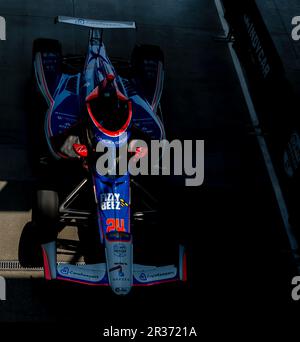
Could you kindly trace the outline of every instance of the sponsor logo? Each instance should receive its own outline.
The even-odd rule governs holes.
[[[130,279],[125,277],[114,277],[113,276],[112,281],[117,282],[117,281],[128,282],[130,281]]]
[[[66,266],[62,268],[60,272],[65,275],[69,274],[69,267]]]
[[[127,250],[125,245],[123,244],[118,243],[113,246],[113,254],[118,257],[125,257],[126,255]]]
[[[148,274],[148,277],[149,279],[154,278],[168,277],[172,275],[173,276],[175,276],[175,274],[172,270],[172,272],[162,272],[150,274]]]
[[[103,193],[99,195],[101,210],[119,210],[122,208],[120,207],[128,206],[128,204],[123,200],[125,199],[120,199],[120,194],[118,193]]]
[[[116,289],[115,287],[115,292],[120,293],[127,293],[128,291],[128,289],[126,288],[117,287]]]
[[[154,281],[157,280],[170,279],[174,277],[175,277],[176,273],[175,269],[174,271],[163,272],[147,273],[141,273],[139,276],[140,281],[144,282],[154,280]]]
[[[256,55],[256,57],[258,61],[264,78],[266,78],[271,70],[267,57],[259,37],[256,31],[254,24],[249,17],[250,16],[244,15],[244,20],[251,42],[252,47]]]
[[[139,277],[140,280],[145,281],[147,280],[147,277],[145,273],[141,273]]]
[[[120,199],[120,203],[121,207],[128,207],[128,203],[123,199]]]
[[[84,25],[85,24],[85,20],[80,18],[79,18],[74,22],[79,25]]]
[[[104,274],[98,273],[96,273],[90,270],[84,270],[77,266],[60,266],[62,267],[58,267],[58,273],[62,275],[63,276],[67,276],[74,279],[84,280],[88,279],[87,280],[95,282],[102,278],[103,278]]]

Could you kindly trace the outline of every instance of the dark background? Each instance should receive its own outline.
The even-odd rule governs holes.
[[[7,20],[7,40],[0,43],[0,179],[9,183],[0,195],[0,236],[10,236],[0,251],[1,260],[17,258],[9,250],[16,250],[24,223],[30,220],[31,194],[34,183],[28,152],[30,148],[27,123],[28,111],[28,89],[31,73],[31,57],[32,41],[39,37],[60,39],[64,53],[84,53],[87,41],[87,31],[79,28],[53,24],[55,15],[64,15],[116,20],[136,20],[138,28],[136,32],[122,31],[105,32],[106,47],[110,55],[127,58],[136,42],[160,45],[165,54],[166,79],[162,102],[168,139],[205,139],[205,180],[203,186],[196,188],[183,187],[181,179],[171,177],[161,182],[159,193],[167,218],[152,230],[159,240],[159,231],[164,230],[184,241],[188,251],[189,280],[186,285],[136,289],[126,298],[115,297],[108,289],[97,289],[65,284],[47,284],[43,279],[15,278],[7,276],[7,302],[0,302],[0,317],[1,321],[54,322],[58,326],[64,321],[67,331],[79,329],[79,322],[93,330],[114,323],[124,327],[134,327],[138,324],[151,324],[162,325],[167,322],[180,325],[189,324],[205,329],[208,325],[223,326],[230,332],[236,331],[236,325],[259,326],[271,312],[278,318],[284,318],[287,312],[298,307],[291,301],[291,279],[296,273],[277,206],[256,139],[253,133],[245,104],[226,43],[216,42],[214,37],[223,34],[214,2],[209,0],[121,1],[90,0],[38,1],[8,1],[0,0],[0,14]]]

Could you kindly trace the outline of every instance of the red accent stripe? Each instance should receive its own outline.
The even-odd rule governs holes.
[[[43,246],[42,248],[43,259],[44,267],[44,275],[45,279],[50,280],[52,279],[50,267],[48,257],[46,252]]]
[[[88,102],[98,97],[99,93],[99,86],[98,86],[87,96],[86,101]],[[104,82],[107,80],[102,81]]]

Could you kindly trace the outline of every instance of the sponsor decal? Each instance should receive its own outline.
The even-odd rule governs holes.
[[[58,266],[58,273],[63,276],[67,276],[74,279],[82,280],[86,280],[94,282],[96,282],[103,278],[105,274],[105,272],[100,272],[96,270],[81,269],[83,268],[76,266],[72,266],[68,265],[70,266]]]
[[[174,278],[176,275],[176,271],[175,269],[171,271],[164,271],[166,272],[158,271],[153,271],[151,274],[150,272],[148,273],[142,272],[139,276],[139,280],[142,282],[158,281],[161,280]]]
[[[266,78],[271,70],[271,68],[267,57],[263,47],[260,39],[256,31],[256,29],[253,22],[251,21],[250,17],[245,14],[244,17],[244,22],[246,26],[251,42],[252,47],[256,55],[256,57],[260,65],[261,71],[263,75],[264,78]]]
[[[171,272],[160,272],[156,273],[148,274],[148,279],[159,278],[163,277],[164,279],[164,277],[175,276],[175,274],[172,270]]]
[[[122,206],[123,207],[128,207],[128,204],[124,199],[120,198],[120,194],[118,193],[103,193],[99,195],[101,210],[120,210]]]
[[[116,289],[115,287],[115,292],[120,293],[128,293],[128,288],[124,288],[118,287]]]
[[[120,203],[121,207],[128,207],[128,203],[123,199],[120,199]]]
[[[64,267],[60,270],[61,273],[65,275],[69,274],[69,267],[66,266]]]
[[[76,21],[76,24],[80,25],[84,25],[85,24],[85,20],[80,18],[79,17]]]
[[[122,276],[124,277],[114,276],[116,277],[112,277],[111,280],[114,282],[122,281],[123,282],[128,282],[130,281],[129,277]]]
[[[113,254],[118,257],[125,257],[127,252],[127,249],[125,244],[118,243],[113,246]]]
[[[140,280],[145,281],[147,280],[147,277],[145,273],[141,273],[139,277]]]

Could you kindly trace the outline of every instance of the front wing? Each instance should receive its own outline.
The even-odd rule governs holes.
[[[56,264],[55,247],[55,243],[51,242],[42,246],[44,261],[44,271],[46,280],[56,279],[90,285],[95,285],[102,286],[109,285],[106,263],[93,264],[89,265],[75,265],[63,263]],[[187,277],[186,262],[186,255],[184,247],[180,245],[179,252],[179,262],[178,266],[173,265],[161,266],[149,266],[137,264],[133,264],[133,286],[149,286],[167,282],[186,281]]]

